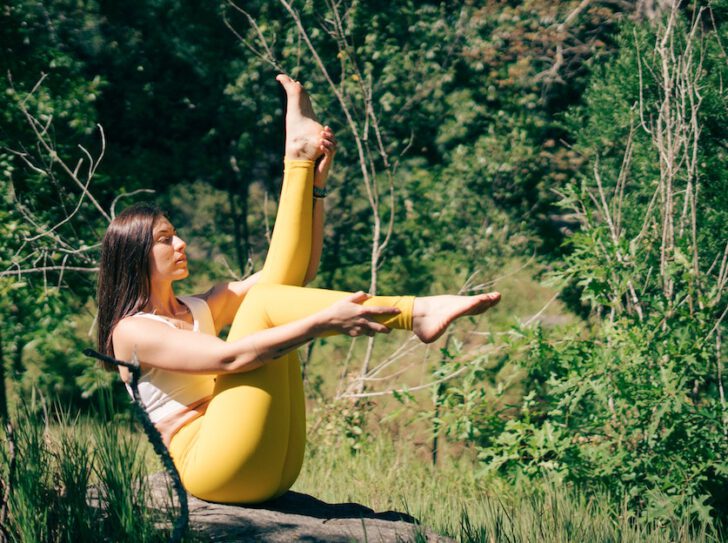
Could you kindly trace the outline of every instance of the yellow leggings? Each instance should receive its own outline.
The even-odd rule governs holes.
[[[172,437],[170,451],[186,488],[192,494],[205,500],[228,503],[256,503],[281,495],[293,485],[301,468],[305,446],[305,407],[302,379],[297,353],[293,352],[270,361],[254,371],[217,377],[213,397],[205,414],[186,425]],[[270,246],[259,282],[248,292],[235,317],[228,338],[230,342],[251,333],[297,320],[327,307],[351,293],[301,287],[311,254],[313,161],[286,160],[282,192]],[[411,330],[413,297],[372,297],[363,305],[394,306],[402,311],[397,315],[377,319],[389,327]]]

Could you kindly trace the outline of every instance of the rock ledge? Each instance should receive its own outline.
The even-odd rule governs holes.
[[[188,495],[190,530],[206,540],[218,542],[245,542],[254,541],[276,543],[286,543],[296,541],[333,543],[357,541],[372,543],[422,541],[437,543],[454,543],[452,539],[436,534],[419,524],[416,519],[404,513],[390,511],[378,513],[367,507],[356,503],[329,504],[306,494],[289,491],[278,499],[255,506],[240,506],[206,502]],[[161,472],[151,476],[149,481],[154,501],[158,503],[168,503],[167,477]]]

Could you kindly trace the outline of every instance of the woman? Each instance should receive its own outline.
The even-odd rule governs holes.
[[[153,205],[132,205],[113,220],[103,240],[99,284],[99,349],[123,361],[137,357],[143,371],[139,389],[150,416],[163,436],[188,491],[201,499],[229,503],[256,503],[281,495],[293,484],[301,468],[305,443],[305,408],[300,368],[294,350],[315,337],[339,332],[352,336],[389,332],[391,328],[410,329],[424,342],[434,341],[456,317],[481,313],[499,301],[498,292],[476,296],[384,297],[302,288],[315,274],[321,252],[326,178],[337,146],[331,130],[317,123],[309,100],[301,85],[284,75],[277,76],[287,95],[285,165],[282,193],[271,243],[262,271],[243,281],[220,284],[198,297],[175,297],[172,284],[189,276],[184,244],[167,218]],[[217,338],[218,332],[231,324],[227,342]]]

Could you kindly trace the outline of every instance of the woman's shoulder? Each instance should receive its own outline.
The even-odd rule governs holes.
[[[207,291],[197,294],[193,294],[186,297],[195,298],[201,300],[205,302],[209,305],[215,302],[226,289],[228,283],[218,283],[210,287]]]
[[[234,297],[234,289],[230,287],[235,283],[229,282],[225,282],[216,284],[203,293],[190,296],[191,298],[195,298],[201,300],[206,303],[216,327],[221,319],[221,315],[225,312],[225,308],[229,305],[231,298]]]
[[[206,292],[197,296],[206,301],[209,307],[217,327],[221,328],[230,324],[235,314],[243,299],[252,286],[257,282],[260,276],[260,271],[242,280],[231,281],[219,283],[215,285]]]
[[[141,341],[148,341],[156,338],[160,338],[159,334],[164,332],[169,329],[175,327],[171,323],[165,322],[163,318],[149,313],[139,313],[127,316],[119,320],[112,330],[112,341],[114,346],[114,350],[117,355],[122,355],[120,359],[127,359],[122,354],[129,354],[130,346]]]
[[[159,326],[175,327],[173,323],[169,322],[166,318],[152,313],[140,312],[131,315],[121,318],[113,329],[112,334],[126,335],[130,331],[138,332],[141,329],[145,329],[151,325],[152,329],[158,329],[157,322]]]

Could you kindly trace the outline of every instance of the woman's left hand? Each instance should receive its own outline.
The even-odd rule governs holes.
[[[321,141],[320,148],[323,154],[317,161],[314,172],[314,185],[321,188],[325,187],[331,165],[332,165],[334,156],[336,152],[337,144],[334,134],[330,127],[326,126],[321,135]]]

